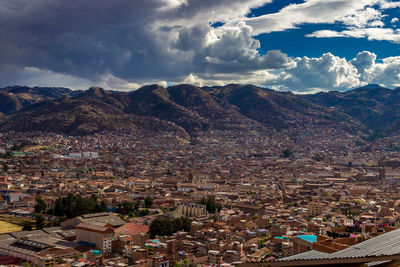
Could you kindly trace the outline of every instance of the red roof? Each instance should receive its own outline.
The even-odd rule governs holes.
[[[136,235],[143,233],[147,233],[149,230],[149,226],[138,224],[132,223],[128,223],[116,229],[115,230],[116,233],[131,235],[133,236]]]
[[[10,256],[0,256],[0,264],[3,265],[18,265],[20,264],[22,260],[18,258]]]
[[[75,228],[79,229],[93,232],[104,233],[112,233],[113,231],[113,229],[111,225],[107,224],[102,225],[98,225],[86,223],[81,223]]]

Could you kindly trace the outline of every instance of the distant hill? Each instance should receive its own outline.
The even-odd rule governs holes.
[[[166,121],[160,121],[154,118],[148,117],[137,116],[133,114],[125,114],[123,110],[126,106],[117,99],[123,97],[127,97],[127,93],[110,92],[100,88],[91,88],[76,96],[49,101],[44,101],[27,106],[19,111],[4,117],[0,126],[1,128],[6,130],[29,131],[34,130],[60,133],[64,133],[70,135],[86,135],[107,130],[129,131],[145,130],[152,131],[170,131],[182,136],[187,136],[185,130],[176,125],[170,123]]]
[[[11,87],[0,89],[0,121],[0,130],[14,129],[21,131],[35,130],[57,132],[72,135],[85,135],[106,130],[133,131],[168,131],[184,136],[195,135],[214,130],[245,132],[252,131],[263,133],[276,130],[281,131],[301,131],[313,129],[337,129],[354,135],[365,136],[381,133],[389,134],[400,129],[399,110],[400,90],[392,90],[375,85],[360,88],[346,92],[325,92],[309,95],[297,95],[290,92],[280,92],[251,85],[242,85],[232,84],[224,86],[204,87],[183,84],[166,88],[156,85],[145,86],[135,91],[127,92],[114,92],[95,87],[85,91],[73,91],[65,88]]]
[[[311,95],[305,95],[304,98],[322,106],[345,113],[346,114],[359,121],[374,133],[387,135],[400,130],[400,89],[398,88],[393,90],[376,85],[370,85],[363,87],[345,92],[323,92]]]
[[[23,86],[14,86],[12,87],[0,88],[0,113],[9,114],[17,111],[31,104],[49,100],[55,100],[60,99],[66,97],[70,97],[75,96],[81,93],[81,91],[73,91],[69,89],[65,88],[45,87],[32,87],[34,88]]]
[[[245,116],[257,121],[267,127],[276,129],[299,128],[309,125],[320,127],[331,126],[336,126],[348,128],[349,132],[353,128],[362,129],[363,127],[359,122],[339,111],[333,111],[312,102],[307,99],[289,92],[280,92],[269,89],[260,88],[253,85],[228,85],[211,91],[211,94],[223,99],[225,99],[238,108],[239,112]]]

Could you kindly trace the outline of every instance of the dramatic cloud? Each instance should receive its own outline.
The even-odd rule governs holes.
[[[293,90],[299,92],[303,92],[332,89],[337,90],[346,90],[349,88],[353,88],[371,83],[380,84],[391,87],[400,85],[400,57],[391,57],[383,59],[381,62],[377,62],[377,55],[368,51],[364,51],[357,54],[355,58],[349,61],[344,58],[340,58],[329,53],[324,54],[318,58],[311,58],[305,57],[296,59],[297,62],[296,67],[287,70],[281,73],[279,78],[274,79],[264,81],[277,89],[286,90]]]
[[[281,82],[283,85],[283,89],[292,89],[296,91],[306,91],[312,89],[323,89],[327,88],[338,89],[350,88],[362,85],[360,81],[360,75],[358,72],[356,67],[350,63],[346,61],[346,59],[335,56],[330,53],[326,53],[319,58],[310,58],[306,57],[297,59],[297,66],[282,73],[282,78]]]
[[[282,68],[290,61],[286,55],[273,51],[264,56],[258,55],[259,42],[252,38],[251,28],[240,22],[220,32],[209,25],[216,17],[208,9],[215,8],[215,13],[233,16],[239,13],[243,16],[252,8],[264,4],[269,1],[249,1],[244,4],[239,1],[197,1],[171,0],[127,1],[89,0],[85,1],[75,0],[67,1],[16,0],[12,1],[0,1],[0,40],[0,54],[1,64],[23,68],[27,66],[62,74],[76,76],[97,82],[106,74],[110,73],[124,80],[143,81],[184,77],[193,72],[219,71],[226,72],[246,70],[250,67],[255,69],[264,68]],[[179,21],[186,17],[192,19],[192,24],[179,25]],[[229,2],[231,12],[221,12]],[[208,19],[201,13],[202,9],[208,15]],[[193,16],[201,19],[193,20]]]
[[[388,15],[383,15],[382,12],[387,9],[395,8],[400,6],[400,2],[391,2],[379,0],[376,1],[372,0],[366,1],[357,1],[358,3],[354,8],[350,15],[340,16],[338,18],[334,18],[334,14],[324,20],[319,22],[329,22],[329,18],[330,18],[337,22],[341,22],[345,26],[346,30],[341,31],[323,30],[319,30],[307,35],[308,37],[325,38],[339,37],[354,38],[366,38],[369,40],[384,40],[396,43],[400,43],[400,31],[397,29],[390,28],[385,28],[385,23],[381,20]],[[393,18],[390,23],[392,24],[396,23],[399,19]],[[347,1],[351,3],[355,1]]]
[[[254,37],[260,34],[298,28],[305,24],[338,23],[345,26],[343,31],[323,30],[315,31],[307,36],[322,38],[332,37],[365,38],[372,40],[384,40],[400,43],[400,33],[398,29],[384,27],[385,9],[400,7],[399,2],[384,0],[307,0],[300,4],[289,5],[276,12],[266,12],[262,16],[248,17],[254,8],[260,8],[274,1],[270,0],[115,0],[51,0],[0,0],[0,86],[17,84],[65,86],[79,88],[97,85],[112,89],[125,90],[135,89],[145,83],[175,83],[184,81],[203,84],[235,82],[274,86],[283,89],[295,87],[299,90],[310,88],[350,88],[371,80],[370,67],[362,69],[362,60],[349,62],[330,53],[325,54],[320,58],[293,58],[277,49],[266,49],[261,54],[261,42]],[[372,65],[385,76],[395,71],[379,65],[398,67],[391,58]],[[394,17],[389,25],[395,25],[398,21]],[[268,43],[263,42],[262,46],[268,48]],[[391,84],[398,84],[394,77]]]
[[[317,31],[306,36],[311,37],[323,38],[332,37],[341,37],[362,38],[366,38],[370,40],[380,40],[380,41],[384,40],[391,41],[395,43],[400,43],[400,29],[384,28],[349,28],[351,29],[339,32],[334,31],[326,30]]]
[[[221,86],[223,85],[235,83],[248,84],[253,84],[261,86],[267,86],[275,84],[280,78],[280,75],[274,74],[268,71],[259,70],[261,71],[255,71],[247,72],[239,74],[209,74],[198,76],[199,75],[190,74],[181,81],[174,82],[176,83],[186,83],[193,84],[199,86],[210,86],[217,85]]]
[[[246,23],[253,27],[254,33],[258,34],[297,28],[299,26],[303,24],[310,23],[314,24],[321,23],[331,23],[340,22],[352,26],[362,26],[366,25],[371,21],[379,20],[381,17],[381,12],[371,7],[378,5],[382,6],[387,3],[387,1],[379,0],[308,0],[301,4],[293,4],[284,8],[277,13],[269,14],[254,18],[247,19]],[[391,8],[391,6],[385,6],[385,8]]]
[[[377,57],[375,54],[368,51],[364,51],[359,53],[358,53],[357,57],[350,61],[351,64],[356,68],[358,72],[361,76],[363,80],[368,80],[368,78],[364,76],[368,76],[368,75],[367,71],[371,69],[375,63]]]
[[[376,83],[383,84],[387,86],[400,86],[400,56],[386,58],[379,62],[376,61],[377,56],[373,53],[367,51],[363,51],[358,54],[356,58],[350,61],[358,70],[361,75],[361,80],[368,83]]]

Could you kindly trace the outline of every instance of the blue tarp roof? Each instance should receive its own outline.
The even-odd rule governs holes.
[[[296,237],[298,237],[310,243],[318,242],[317,241],[317,236],[315,235],[299,235]]]

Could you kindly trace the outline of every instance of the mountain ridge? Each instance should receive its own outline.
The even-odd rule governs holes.
[[[227,131],[246,131],[253,130],[263,133],[273,130],[300,132],[305,129],[340,129],[348,133],[364,137],[379,132],[390,134],[400,129],[400,90],[384,88],[378,85],[372,85],[343,92],[334,91],[303,95],[298,95],[291,92],[281,92],[248,84],[244,85],[232,84],[221,86],[200,87],[188,84],[181,84],[165,88],[158,85],[143,86],[137,90],[128,92],[111,91],[98,87],[92,87],[84,91],[73,91],[67,88],[33,87],[7,87],[0,90],[0,126],[1,130],[27,131],[32,130],[49,131],[73,135],[86,135],[106,130],[131,129],[149,131],[159,131],[165,129],[169,131],[178,132],[183,136],[194,136],[203,132],[216,130]],[[1,101],[2,93],[5,100]]]

